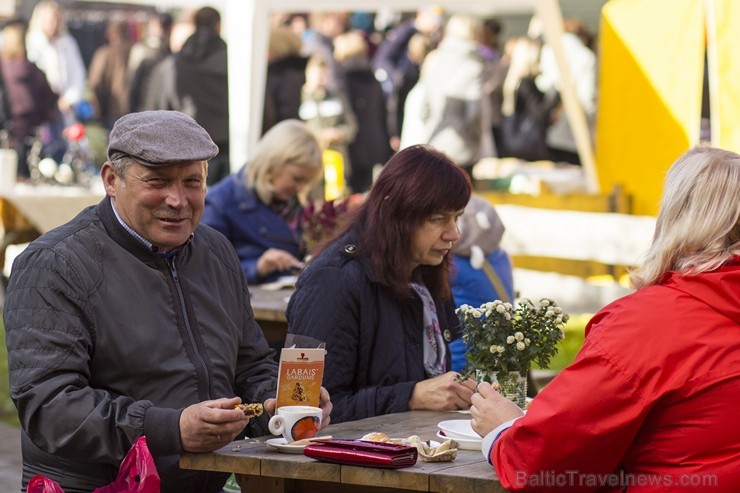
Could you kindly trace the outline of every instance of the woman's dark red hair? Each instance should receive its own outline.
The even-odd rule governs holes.
[[[464,209],[471,195],[471,184],[468,174],[445,155],[427,146],[412,146],[399,151],[386,163],[364,202],[358,209],[347,229],[353,232],[358,241],[358,254],[368,258],[379,281],[398,297],[407,298],[411,296],[409,284],[412,279],[422,280],[434,297],[441,300],[450,298],[449,280],[450,259],[447,255],[440,266],[419,266],[411,273],[408,268],[412,263],[411,241],[415,230],[434,214],[447,213]]]

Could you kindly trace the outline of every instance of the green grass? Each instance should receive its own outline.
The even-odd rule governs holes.
[[[561,370],[573,362],[584,341],[584,330],[587,323],[593,315],[591,314],[583,314],[581,315],[572,315],[564,328],[565,336],[564,340],[559,343],[559,352],[552,358],[548,369],[557,371]]]
[[[19,426],[19,422],[16,409],[10,397],[8,367],[7,350],[5,342],[5,330],[2,322],[0,319],[0,336],[2,339],[0,346],[0,422],[17,426]]]

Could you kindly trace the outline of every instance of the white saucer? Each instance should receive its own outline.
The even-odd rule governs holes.
[[[481,440],[481,437],[472,429],[471,420],[467,419],[468,420],[449,420],[440,422],[437,426],[441,430],[450,438],[456,439],[458,438],[472,440]]]
[[[305,444],[295,445],[288,444],[285,438],[280,437],[278,438],[269,439],[265,441],[266,444],[275,448],[279,451],[283,453],[292,454],[302,454]]]
[[[464,450],[471,450],[480,451],[481,449],[482,439],[468,439],[446,436],[443,431],[439,431],[436,436],[443,441],[451,439],[458,443],[458,448]]]

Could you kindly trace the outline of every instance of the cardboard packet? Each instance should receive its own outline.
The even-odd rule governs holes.
[[[280,354],[276,408],[289,405],[302,405],[318,407],[320,399],[320,389],[322,384],[324,364],[325,348],[283,348]]]

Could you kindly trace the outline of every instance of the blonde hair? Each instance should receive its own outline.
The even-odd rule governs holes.
[[[483,26],[481,21],[472,16],[456,14],[450,17],[445,27],[444,33],[446,38],[451,38],[468,41],[481,42],[483,38]]]
[[[20,23],[11,23],[2,29],[2,38],[1,53],[4,58],[11,58],[22,59],[26,57],[25,37],[26,33],[26,29],[24,25]]]
[[[740,165],[740,155],[733,152],[700,144],[684,154],[670,168],[665,179],[663,196],[652,243],[643,260],[642,264],[632,272],[630,278],[633,285],[637,289],[658,283],[666,272],[675,271],[683,275],[693,275],[716,269],[733,257],[740,254]]]
[[[268,204],[272,202],[274,189],[270,181],[272,173],[287,165],[296,165],[312,170],[317,181],[320,176],[323,165],[321,148],[315,135],[305,123],[299,120],[290,119],[279,122],[268,130],[256,145],[252,156],[247,165],[246,174],[246,186],[253,189],[263,203]]]
[[[334,40],[334,57],[338,62],[342,62],[350,58],[361,57],[366,57],[368,54],[368,46],[364,37],[357,31],[349,31],[339,35]]]
[[[58,35],[66,34],[68,32],[62,9],[59,3],[53,0],[43,0],[34,7],[29,23],[29,32],[42,32],[44,31],[43,27],[50,15],[51,16],[56,16],[58,21],[57,32]]]
[[[502,114],[506,116],[513,115],[515,111],[516,99],[516,92],[522,80],[528,77],[535,77],[539,72],[539,59],[541,48],[539,42],[526,36],[521,36],[509,39],[506,44],[506,49],[510,51],[510,63],[502,87]]]
[[[286,57],[294,55],[299,55],[302,47],[302,42],[299,36],[287,26],[280,26],[270,29],[269,46],[269,56],[270,60],[279,60]]]

